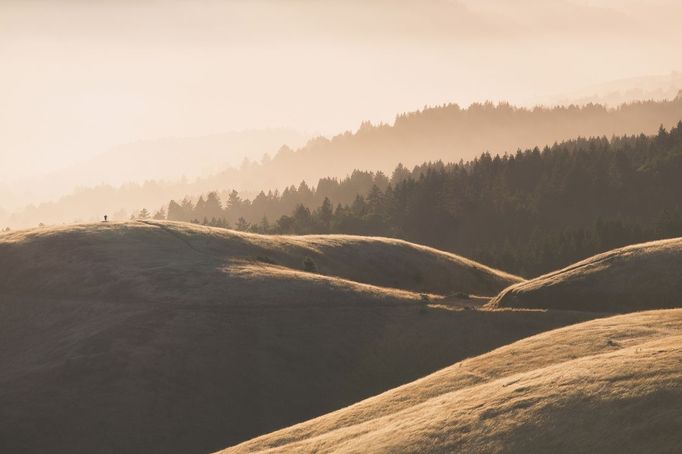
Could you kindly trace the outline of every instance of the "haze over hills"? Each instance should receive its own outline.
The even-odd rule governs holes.
[[[575,104],[581,105],[590,103],[601,104],[613,107],[621,104],[635,101],[673,99],[679,95],[682,88],[682,72],[674,71],[668,74],[634,77],[606,82],[586,87],[574,92],[548,98],[546,102],[551,105],[558,104],[558,105]]]
[[[548,452],[672,452],[682,441],[682,433],[678,430],[682,421],[682,368],[679,363],[682,352],[682,309],[644,312],[595,320],[536,335],[480,356],[462,361],[426,377],[325,416],[241,444],[221,453],[272,452]]]
[[[78,176],[87,175],[91,180],[81,183],[82,186],[101,183],[116,185],[137,181],[177,179],[183,177],[190,179],[209,176],[224,168],[241,166],[244,161],[260,162],[264,155],[273,153],[282,146],[297,148],[304,145],[309,138],[306,134],[289,129],[270,129],[248,130],[197,137],[177,137],[138,141],[119,146],[71,170],[68,175],[72,181],[78,181]]]
[[[90,224],[0,233],[0,361],[0,451],[201,453],[211,451],[339,408],[417,378],[459,360],[545,330],[595,317],[593,313],[510,310],[500,311],[471,310],[488,300],[466,294],[491,295],[520,279],[457,256],[397,240],[342,236],[264,236],[185,224],[147,221],[142,222]]]
[[[473,104],[467,108],[461,108],[454,103],[397,116],[393,125],[372,125],[365,122],[356,133],[347,132],[328,139],[321,137],[310,141],[299,149],[282,148],[268,160],[239,168],[231,168],[207,178],[185,183],[148,182],[143,185],[133,184],[118,188],[107,186],[84,189],[55,201],[17,211],[0,220],[5,225],[16,227],[100,219],[105,212],[117,219],[125,218],[144,207],[154,211],[171,199],[214,190],[238,190],[255,193],[262,190],[283,188],[303,180],[314,182],[323,177],[344,177],[355,169],[391,172],[399,162],[408,166],[431,160],[457,161],[475,157],[486,151],[493,153],[513,152],[520,148],[541,146],[576,137],[655,133],[661,125],[669,129],[682,119],[682,97],[673,100],[637,102],[610,109],[597,105],[526,109],[504,104]],[[167,194],[165,200],[160,196],[163,191]]]
[[[677,0],[96,0],[0,0],[0,454],[204,454],[210,452],[496,453],[678,453],[682,444],[682,147],[681,1]]]
[[[146,182],[165,186],[170,192],[173,186],[186,186],[199,177],[207,177],[231,167],[238,168],[246,161],[258,162],[268,153],[272,154],[283,145],[294,147],[302,146],[309,138],[305,135],[291,129],[272,129],[249,130],[196,137],[172,137],[153,140],[142,140],[117,146],[108,151],[37,178],[6,183],[7,191],[0,190],[2,204],[5,209],[17,209],[29,204],[52,202],[71,193],[78,187],[80,193],[85,188],[108,186],[115,188],[122,186],[142,185]],[[123,195],[120,208],[125,208],[130,204]],[[48,185],[40,184],[40,181],[49,181]],[[145,195],[155,200],[152,194]]]
[[[579,87],[640,74],[665,74],[679,65],[675,59],[682,37],[676,22],[682,9],[675,0],[548,0],[542,3],[535,0],[422,0],[416,13],[414,1],[279,2],[157,1],[128,2],[101,0],[95,5],[69,0],[55,0],[37,9],[32,1],[6,0],[2,2],[1,55],[5,67],[0,77],[0,179],[47,169],[130,140],[175,136],[198,136],[224,130],[226,124],[235,130],[280,126],[331,133],[354,127],[361,119],[390,122],[396,113],[455,100],[465,106],[479,100],[506,100],[524,106],[540,94],[568,92]]]

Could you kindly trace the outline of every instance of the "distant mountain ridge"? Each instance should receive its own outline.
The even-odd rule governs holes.
[[[563,105],[572,103],[580,105],[591,103],[596,103],[611,106],[615,106],[629,102],[647,100],[670,100],[682,95],[682,72],[674,71],[665,75],[654,75],[629,78],[611,81],[583,88],[575,92],[552,97],[547,102],[551,105],[558,104]]]
[[[260,161],[265,154],[273,152],[284,144],[294,147],[303,146],[310,137],[302,132],[281,128],[264,128],[188,137],[170,137],[136,141],[116,146],[109,150],[83,161],[45,175],[40,179],[50,181],[50,191],[37,189],[35,179],[12,183],[16,190],[11,191],[5,190],[0,185],[0,204],[6,209],[30,203],[53,201],[55,196],[66,195],[78,188],[86,188],[107,185],[115,187],[150,181],[165,181],[174,182],[185,178],[190,180],[215,174],[229,167],[238,167],[245,161]]]
[[[323,137],[310,140],[305,146],[295,150],[289,147],[282,147],[272,158],[219,172],[212,176],[194,181],[166,184],[172,188],[152,195],[142,186],[128,185],[124,192],[112,186],[98,194],[87,188],[80,191],[77,197],[72,194],[58,201],[11,215],[0,222],[14,226],[25,226],[96,219],[104,213],[129,212],[143,208],[156,209],[170,199],[215,190],[233,189],[255,193],[261,190],[283,188],[302,180],[313,182],[323,177],[344,177],[356,169],[390,172],[399,163],[409,166],[431,160],[455,161],[470,159],[487,151],[494,153],[513,152],[521,148],[531,148],[578,137],[655,133],[661,125],[669,129],[682,119],[682,96],[671,100],[637,102],[610,108],[599,105],[521,108],[505,103],[477,103],[465,108],[452,104],[426,108],[420,111],[398,115],[393,125],[363,123],[355,133],[348,131],[328,139]],[[160,183],[151,181],[148,186],[156,188]]]
[[[305,144],[308,139],[307,135],[294,130],[279,128],[270,128],[239,131],[193,137],[171,137],[152,140],[143,140],[121,145],[74,168],[71,173],[87,172],[89,168],[100,177],[109,177],[105,180],[93,181],[92,185],[104,181],[109,184],[122,184],[128,181],[167,180],[184,177],[189,178],[205,177],[227,167],[239,167],[245,160],[259,162],[265,154],[272,152],[284,144],[295,147]],[[125,171],[127,175],[134,175],[123,180],[116,176],[117,168]]]
[[[259,174],[270,175],[277,169],[279,178],[271,177],[278,186],[291,183],[291,177],[298,176],[298,180],[314,181],[321,176],[340,177],[351,173],[354,169],[390,171],[399,163],[409,166],[432,160],[455,161],[471,159],[485,152],[495,154],[548,145],[579,137],[608,136],[634,134],[653,134],[662,126],[670,128],[682,120],[682,96],[671,100],[633,102],[612,108],[594,104],[526,108],[513,106],[507,103],[475,103],[466,108],[453,104],[426,108],[419,111],[397,115],[393,125],[363,123],[355,133],[347,132],[333,137],[313,139],[304,147],[295,151],[284,148],[274,158],[252,173],[255,178]]]

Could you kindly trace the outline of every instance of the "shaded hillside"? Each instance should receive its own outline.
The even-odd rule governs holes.
[[[274,452],[551,452],[675,452],[682,441],[682,370],[679,359],[682,352],[682,309],[638,313],[592,321],[533,336],[481,356],[465,360],[421,379],[328,415],[250,441],[222,452],[253,452],[270,449]]]
[[[338,236],[270,237],[175,223],[134,222],[85,225],[15,232],[0,235],[0,439],[1,452],[97,452],[204,453],[329,412],[423,376],[449,364],[533,334],[596,316],[573,312],[464,310],[486,300],[437,295],[452,292],[489,293],[519,279],[452,255],[399,241]],[[319,273],[306,271],[306,257],[310,257]],[[415,269],[422,272],[421,280],[414,279]],[[427,298],[411,290],[429,293]]]
[[[682,306],[682,238],[677,238],[629,246],[597,255],[565,268],[507,288],[489,303],[491,307],[515,307],[610,312],[626,312],[641,310],[678,307]]]

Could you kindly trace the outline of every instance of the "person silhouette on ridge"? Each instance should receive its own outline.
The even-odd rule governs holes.
[[[104,217],[104,222],[107,222],[108,217],[109,216],[105,214]]]

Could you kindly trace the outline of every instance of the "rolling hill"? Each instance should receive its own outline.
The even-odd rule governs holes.
[[[675,452],[682,441],[682,366],[682,309],[644,312],[595,320],[533,336],[483,355],[462,361],[419,380],[330,414],[253,440],[222,452],[223,454],[249,452],[422,452]]]
[[[372,291],[385,296],[415,297],[394,289],[445,294],[456,292],[493,296],[508,285],[520,282],[519,278],[453,254],[395,239],[342,235],[266,236],[177,222],[139,221],[127,223],[100,223],[38,229],[5,233],[0,239],[2,276],[0,282],[6,292],[28,291],[54,295],[62,293],[105,297],[134,296],[157,300],[179,297],[183,300],[226,302],[235,286],[229,277],[250,276],[268,276],[304,282],[325,282],[324,288],[335,286]],[[318,273],[303,273],[305,258],[311,258]],[[380,290],[359,283],[392,288]],[[192,279],[203,280],[201,287],[193,285]]]
[[[649,242],[628,246],[597,255],[557,271],[511,286],[503,291],[488,304],[492,307],[538,308],[606,312],[631,312],[629,311],[682,307],[682,238]]]
[[[431,373],[447,365],[539,332],[596,317],[595,313],[478,309],[488,298],[476,296],[464,300],[462,293],[490,296],[521,279],[454,255],[401,241],[347,236],[263,236],[179,223],[149,221],[74,225],[0,234],[0,452],[100,452],[199,453],[212,451],[340,408]],[[317,272],[306,271],[306,257],[311,259]]]

